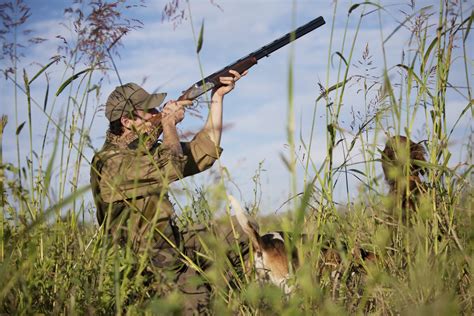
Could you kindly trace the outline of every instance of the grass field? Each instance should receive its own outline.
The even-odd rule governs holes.
[[[474,289],[472,279],[474,268],[474,224],[472,176],[472,53],[468,43],[474,14],[466,1],[439,1],[435,7],[406,13],[399,28],[410,27],[413,34],[410,48],[398,65],[385,64],[378,79],[363,74],[353,79],[354,65],[370,64],[370,50],[362,51],[362,60],[356,60],[353,48],[357,38],[344,34],[344,48],[328,46],[328,72],[338,72],[337,81],[323,85],[313,110],[323,111],[326,119],[326,159],[322,165],[314,166],[309,156],[303,161],[298,160],[295,147],[302,146],[309,154],[313,145],[313,137],[296,139],[291,70],[289,75],[288,144],[291,154],[286,164],[293,177],[290,190],[294,196],[292,211],[278,216],[259,216],[259,209],[251,209],[263,231],[282,229],[296,234],[318,232],[320,237],[305,243],[297,242],[293,245],[301,250],[301,263],[291,280],[296,290],[286,297],[277,286],[258,283],[251,272],[229,285],[225,277],[225,265],[218,261],[223,250],[217,240],[206,239],[208,252],[203,254],[216,263],[204,273],[213,291],[213,310],[216,315],[239,313],[245,315],[347,314],[472,315],[474,308]],[[42,80],[49,92],[48,69],[58,64],[56,59],[35,74],[23,73],[15,41],[2,53],[11,66],[4,69],[6,82],[15,92],[15,110],[28,108],[28,115],[23,123],[16,117],[2,117],[0,140],[15,139],[18,153],[20,146],[28,158],[18,156],[16,161],[3,161],[0,150],[1,207],[0,228],[0,314],[178,314],[185,297],[177,291],[170,275],[154,270],[156,282],[150,285],[143,273],[145,259],[134,255],[130,248],[108,247],[107,238],[93,220],[96,208],[84,196],[90,187],[80,185],[84,149],[91,146],[88,131],[93,122],[84,120],[94,89],[91,75],[105,71],[101,62],[109,61],[117,43],[124,34],[120,21],[103,19],[113,25],[93,40],[85,34],[78,34],[77,46],[65,46],[63,85],[55,93],[51,91],[40,104],[50,118],[48,125],[33,134],[31,108],[36,106],[29,93],[32,82]],[[417,198],[415,210],[407,212],[407,220],[402,219],[403,207],[400,195],[388,195],[382,179],[375,173],[380,156],[376,146],[385,136],[400,135],[413,136],[415,116],[425,117],[425,125],[422,129],[428,158],[424,164],[426,191]],[[214,219],[214,205],[226,206],[224,185],[204,188],[191,199],[192,203],[182,215],[183,222]],[[347,90],[354,80],[364,95],[366,111],[352,130],[344,129],[339,121]],[[362,184],[357,197],[342,205],[334,203],[334,188],[340,172],[357,176]],[[369,18],[378,19],[389,11],[374,2],[334,10],[346,10],[349,18],[359,19],[358,29]],[[26,10],[21,1],[2,8],[2,18],[10,35],[18,31],[29,21],[21,16]],[[342,258],[336,279],[321,267],[321,248],[329,243]],[[340,163],[334,159],[334,151],[340,145],[348,156],[362,148],[363,168],[355,169],[347,160]],[[466,104],[453,126],[447,120],[452,90],[461,95]],[[52,117],[56,99],[68,95],[65,121],[55,121]],[[457,122],[470,121],[471,135],[465,139],[453,139]],[[361,247],[376,254],[376,260],[362,263],[353,252]],[[304,164],[305,191],[297,192],[296,164]],[[461,64],[457,78],[463,78],[462,88],[451,85],[453,63]],[[453,165],[452,141],[464,150],[460,162]],[[3,134],[6,124],[15,125],[16,135]],[[88,60],[89,67],[79,73],[74,72],[84,60]],[[390,34],[380,34],[383,39],[398,35],[396,29]],[[33,144],[43,143],[40,152],[33,152]],[[20,135],[28,134],[29,143],[20,142]],[[404,168],[410,168],[410,159],[402,161]],[[132,32],[136,25],[128,24],[126,30]],[[328,27],[334,32],[334,23]]]

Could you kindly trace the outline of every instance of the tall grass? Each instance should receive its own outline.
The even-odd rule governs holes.
[[[281,217],[259,218],[269,230],[282,227],[295,233],[311,232],[315,238],[304,243],[299,240],[287,246],[290,253],[293,247],[299,248],[300,263],[291,280],[296,286],[291,296],[285,296],[279,288],[268,284],[258,284],[252,272],[240,276],[224,261],[226,246],[214,236],[202,235],[203,257],[215,264],[201,273],[213,290],[212,311],[216,314],[366,314],[471,314],[473,309],[473,274],[472,137],[460,140],[453,132],[457,124],[473,117],[471,85],[472,65],[468,53],[469,34],[474,16],[465,3],[439,2],[439,8],[418,8],[413,5],[392,32],[384,34],[384,22],[393,13],[380,4],[364,3],[345,7],[336,1],[332,17],[325,17],[331,29],[326,80],[320,84],[321,94],[315,101],[310,134],[300,133],[299,141],[306,151],[303,180],[304,190],[299,195],[298,186],[293,91],[293,58],[289,58],[287,135],[291,150],[287,165],[292,178],[289,191],[296,196],[291,212]],[[113,52],[122,37],[138,25],[103,15],[108,11],[99,6],[88,8],[84,3],[81,11],[69,10],[72,36],[62,48],[66,58],[54,57],[34,74],[19,69],[19,55],[12,49],[12,68],[4,71],[15,94],[15,107],[27,108],[28,136],[22,134],[23,124],[17,117],[8,123],[15,125],[17,161],[3,161],[0,145],[1,208],[0,231],[0,312],[8,314],[50,313],[79,314],[178,314],[186,297],[178,291],[171,274],[147,267],[146,258],[135,255],[130,247],[115,247],[92,219],[95,207],[83,197],[89,186],[80,181],[91,159],[83,153],[92,148],[89,134],[99,102],[100,79],[105,74],[121,77],[112,71]],[[401,135],[425,141],[428,154],[425,170],[426,191],[418,197],[415,210],[408,213],[408,220],[403,220],[401,196],[388,195],[379,171],[380,145],[388,136]],[[216,187],[203,187],[183,205],[182,226],[196,222],[225,221],[214,217],[217,208],[224,207],[228,175],[221,169],[221,183]],[[413,33],[408,48],[398,64],[388,64],[385,46],[406,27]],[[312,158],[318,113],[325,116],[326,160],[318,166]],[[358,89],[363,96],[363,112],[355,113],[351,127],[341,121],[350,89]],[[357,52],[359,32],[368,19],[378,20],[381,38]],[[360,190],[356,198],[346,185],[346,205],[336,204],[335,189],[342,178],[359,180]],[[41,152],[35,153],[33,143],[38,141],[33,130],[32,108],[39,108],[47,119],[41,142]],[[446,120],[452,92],[462,96],[466,104],[453,126]],[[321,250],[329,244],[341,256],[342,262],[334,270],[323,269]],[[454,168],[451,143],[461,143],[467,155]],[[89,37],[97,19],[110,22],[101,35],[90,42]],[[452,85],[452,66],[462,63],[463,85]],[[48,69],[62,69],[61,83],[55,87],[49,82]],[[171,1],[165,9],[169,16],[191,10],[189,6],[181,11],[179,1]],[[43,100],[36,100],[31,94],[32,87],[40,82],[46,87]],[[375,69],[371,48],[379,44],[383,65]],[[361,248],[374,253],[377,260],[365,263],[356,252]],[[17,48],[17,33],[28,18],[12,24],[13,47]],[[259,188],[260,165],[255,176],[255,205],[254,214],[258,214],[257,192]],[[65,103],[62,120],[55,120],[56,106]],[[0,144],[5,136],[6,117],[1,119]],[[29,141],[27,155],[19,149],[24,138]],[[347,14],[347,21],[335,21],[341,10]],[[336,22],[345,24],[343,34],[337,34]],[[424,117],[424,127],[414,125],[419,117]],[[202,33],[196,41],[197,54],[203,37]],[[186,258],[191,267],[201,270],[190,258]],[[119,5],[111,10],[127,10]],[[355,20],[355,33],[349,29]],[[150,272],[156,282],[149,283]],[[334,38],[343,36],[340,44]]]

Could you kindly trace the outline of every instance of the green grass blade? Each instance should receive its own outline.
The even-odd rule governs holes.
[[[317,102],[323,98],[327,97],[328,94],[333,91],[336,90],[341,87],[345,86],[351,79],[351,77],[347,78],[347,79],[337,83],[333,85],[321,93],[321,95],[316,99],[316,103]]]
[[[204,29],[204,21],[203,19],[201,26],[197,43],[196,53],[199,53],[201,50],[203,45]]]
[[[40,69],[32,78],[28,83],[29,84],[30,84],[36,79],[45,71],[52,65],[57,62],[58,62],[59,58],[60,57],[56,57],[56,58],[45,66]]]
[[[384,10],[383,6],[380,5],[372,2],[366,1],[368,2],[358,3],[357,3],[351,6],[348,12],[349,15],[356,9],[360,6],[363,5],[371,5],[376,7],[381,10]]]
[[[338,51],[334,53],[333,56],[335,55],[339,56],[346,66],[347,68],[348,64],[348,63],[344,56]],[[331,64],[333,61],[331,57],[331,59]]]
[[[56,96],[59,96],[64,89],[81,75],[90,71],[93,71],[93,68],[87,68],[75,74],[66,80],[60,87],[56,93]]]
[[[454,131],[454,130],[461,119],[470,108],[471,110],[474,100],[470,100],[470,101],[465,107],[462,111],[460,115],[458,117],[456,121],[453,125],[448,135],[448,139],[449,139],[451,135]]]
[[[474,19],[474,11],[472,11],[471,14],[470,18],[468,19],[468,23],[466,27],[466,32],[464,38],[464,42],[466,42],[471,29],[472,23]]]
[[[26,122],[27,121],[23,121],[17,128],[16,131],[16,135],[19,135],[23,128]]]
[[[50,87],[49,82],[49,80],[46,85],[45,95],[44,100],[43,107],[43,111],[46,112],[47,104],[48,104],[49,92]]]
[[[53,167],[57,151],[59,140],[59,130],[57,130],[54,144],[52,153],[50,158],[48,162],[44,177],[44,184],[45,192],[48,192],[50,185],[52,175]]]

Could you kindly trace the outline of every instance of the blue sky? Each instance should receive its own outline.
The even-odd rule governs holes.
[[[264,170],[261,174],[261,212],[272,213],[289,198],[290,175],[280,155],[289,156],[288,140],[286,135],[290,54],[294,51],[293,66],[296,147],[299,158],[310,156],[316,166],[320,166],[326,156],[325,112],[321,101],[317,108],[312,150],[308,154],[301,149],[300,137],[305,142],[309,142],[315,102],[320,93],[317,83],[333,85],[337,82],[339,59],[333,56],[334,65],[328,67],[328,51],[335,1],[252,1],[248,0],[232,1],[216,0],[218,7],[204,0],[190,2],[192,20],[196,33],[204,20],[205,25],[204,42],[200,57],[204,73],[209,74],[286,33],[295,25],[299,26],[318,16],[323,16],[327,24],[287,47],[260,61],[225,99],[224,121],[227,125],[222,139],[223,155],[220,161],[212,170],[175,186],[175,191],[180,192],[184,187],[193,192],[195,187],[212,184],[222,168],[226,168],[233,179],[225,184],[231,192],[239,194],[245,203],[253,203],[255,185],[252,179],[261,162]],[[161,13],[166,1],[148,1],[145,8],[137,8],[128,13],[144,22],[144,27],[127,35],[115,61],[122,81],[143,83],[143,87],[150,92],[156,90],[168,92],[168,98],[177,98],[181,92],[201,77],[189,18],[176,27],[170,23],[161,21]],[[367,46],[376,69],[371,71],[374,76],[382,75],[383,56],[381,49],[381,37],[387,37],[404,18],[400,11],[410,12],[409,1],[381,1],[387,9],[381,16],[381,26],[377,13],[366,16],[363,20],[355,43],[350,75],[360,74],[361,70],[354,67],[362,56]],[[55,55],[58,42],[56,35],[66,33],[60,23],[65,22],[63,11],[69,1],[26,1],[32,8],[30,27],[36,34],[49,40],[28,50],[21,66],[32,74],[40,69],[33,61],[46,64],[49,58]],[[338,1],[333,40],[333,53],[340,50],[347,58],[361,10],[349,17],[345,45],[343,39],[348,10],[352,3],[348,1]],[[360,86],[354,81],[346,92],[341,113],[341,125],[349,134],[353,111],[365,111],[363,95],[359,92]],[[385,45],[387,64],[391,67],[401,62],[403,50],[408,57],[410,32],[402,27]],[[454,165],[467,154],[462,147],[473,128],[469,116],[460,122],[454,134],[452,148],[454,158],[450,165]],[[90,132],[93,145],[97,150],[102,145],[107,124],[102,111],[98,113]],[[448,125],[452,124],[468,102],[457,94],[449,91],[448,108]],[[109,78],[103,81],[99,98],[87,113],[92,114],[106,99],[108,95],[118,83],[117,77],[111,72]],[[181,131],[197,131],[205,122],[201,119],[188,115],[181,127]],[[418,141],[426,138],[424,114],[416,117],[413,139]],[[4,159],[13,163],[16,159],[14,137],[4,140]],[[12,104],[13,96],[11,82],[2,81],[1,90],[4,105]],[[335,201],[347,201],[345,181],[342,176],[335,189]],[[452,82],[463,83],[463,65],[459,58],[453,66]],[[34,110],[34,126],[41,132],[47,119],[39,109]],[[60,76],[64,69],[58,66],[50,71],[52,86],[59,86]],[[350,198],[356,198],[359,186],[357,179],[349,177]],[[38,82],[32,88],[33,96],[42,101],[45,86]],[[299,190],[303,188],[304,168],[299,164],[297,181]],[[437,7],[438,1],[416,1],[417,9],[432,4]],[[8,114],[13,122],[13,107],[3,105],[0,112]],[[56,118],[60,118],[65,100],[58,99]],[[87,183],[89,176],[85,162],[80,182]],[[364,159],[359,150],[351,157],[354,164]],[[472,50],[469,50],[469,75],[472,83]],[[336,162],[341,162],[343,153],[341,148],[336,148]],[[14,135],[15,126],[9,124],[6,134]],[[381,134],[376,143],[381,147],[386,139]],[[183,202],[189,201],[189,196],[178,194]],[[84,156],[92,158],[92,151],[85,151]],[[310,170],[308,177],[314,176],[314,171]],[[463,53],[457,48],[456,57]],[[470,3],[465,1],[465,12]],[[41,139],[40,132],[33,137]],[[377,165],[376,174],[382,174]],[[472,48],[472,35],[468,42]],[[24,130],[20,136],[27,137]]]

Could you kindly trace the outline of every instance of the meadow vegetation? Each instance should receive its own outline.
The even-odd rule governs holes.
[[[310,154],[314,145],[315,118],[311,134],[298,137],[294,117],[292,65],[289,65],[288,142],[291,156],[285,160],[291,176],[292,210],[284,215],[259,217],[257,194],[249,209],[264,231],[279,229],[298,234],[311,233],[316,237],[305,243],[297,240],[286,248],[301,248],[300,265],[291,280],[295,291],[286,297],[277,286],[257,283],[252,273],[237,276],[232,284],[228,284],[220,243],[210,236],[204,238],[207,252],[202,255],[216,263],[204,274],[213,291],[213,311],[219,315],[238,313],[245,315],[346,314],[438,314],[442,315],[473,314],[474,232],[472,197],[472,135],[465,139],[453,139],[457,123],[473,119],[471,82],[472,78],[472,60],[468,45],[474,14],[467,1],[442,1],[431,7],[404,6],[403,19],[391,33],[385,35],[380,24],[381,45],[404,29],[410,29],[412,37],[398,64],[386,64],[374,70],[369,44],[363,52],[354,51],[358,31],[368,19],[383,21],[392,9],[370,1],[345,7],[333,1],[334,15],[325,17],[332,37],[344,36],[342,47],[328,46],[327,81],[320,83],[320,93],[314,104],[314,116],[324,114],[326,121],[326,159],[322,165],[315,165]],[[16,161],[4,161],[0,152],[0,314],[178,314],[185,297],[177,291],[171,276],[158,270],[147,271],[144,258],[137,258],[130,249],[112,246],[94,220],[95,211],[88,195],[88,165],[91,158],[83,155],[84,149],[94,149],[89,134],[100,100],[100,76],[120,77],[113,64],[124,36],[141,26],[139,20],[126,18],[134,8],[125,1],[80,1],[81,5],[64,10],[72,37],[63,40],[58,56],[53,56],[34,72],[28,73],[22,63],[27,45],[42,45],[43,41],[28,30],[29,9],[21,0],[0,4],[1,32],[4,82],[14,93],[15,116],[1,118],[0,141],[16,140]],[[401,156],[403,168],[409,169],[412,162],[424,168],[425,191],[416,198],[415,208],[403,219],[402,194],[388,195],[377,165],[380,161],[380,142],[395,134],[425,140],[426,162],[415,162]],[[217,210],[227,208],[225,184],[229,177],[223,171],[220,183],[197,189],[181,214],[182,224],[213,219]],[[345,205],[334,203],[334,188],[341,177],[357,177],[361,183],[357,198],[348,198]],[[356,89],[363,95],[365,112],[354,112],[354,120],[349,127],[340,121],[349,89]],[[321,268],[321,248],[329,243],[342,259],[336,274]],[[347,12],[347,19],[359,21],[355,31],[336,35],[334,18],[338,9]],[[453,126],[446,119],[452,93],[461,95],[466,104]],[[182,1],[170,1],[163,13],[175,23],[188,12]],[[48,120],[48,125],[33,129],[32,108],[38,108]],[[355,250],[360,248],[373,252],[377,260],[366,262],[359,260]],[[452,142],[462,143],[463,155],[459,163],[453,164]],[[45,87],[43,100],[34,99],[30,94],[31,86],[40,83]],[[304,166],[304,192],[297,192],[297,166]],[[48,71],[62,71],[61,85],[51,86]],[[453,63],[465,72],[456,74],[464,83],[451,84]],[[346,159],[340,163],[333,158],[338,147],[343,149]],[[5,125],[15,125],[16,134],[3,134]],[[414,126],[415,116],[425,117],[425,126]],[[350,158],[359,152],[362,158],[357,167]],[[307,155],[301,161],[296,153],[299,145]],[[65,110],[60,119],[56,117],[58,102]],[[149,283],[145,272],[153,273],[157,282]],[[259,191],[259,168],[253,181]],[[335,82],[329,82],[329,72],[337,74]]]

